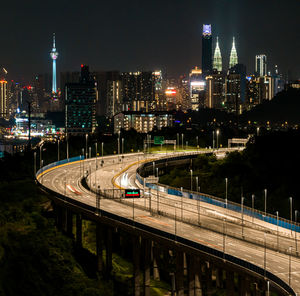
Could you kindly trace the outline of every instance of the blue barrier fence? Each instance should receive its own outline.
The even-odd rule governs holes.
[[[226,207],[225,201],[218,200],[206,195],[188,192],[181,191],[177,189],[173,188],[169,188],[164,186],[150,183],[146,183],[146,182],[137,172],[136,177],[140,184],[144,185],[144,181],[146,187],[175,196],[189,198],[189,199],[200,200],[201,202],[205,202],[219,207],[226,208],[235,212],[242,213],[242,209],[240,205],[228,202]],[[298,232],[300,232],[300,226],[289,222],[289,221],[279,218],[277,222],[277,218],[269,215],[265,215],[261,212],[255,211],[247,207],[243,207],[243,211],[244,215],[250,216],[271,224],[276,225],[283,228]]]
[[[178,242],[191,247],[198,250],[230,262],[254,272],[259,275],[266,277],[275,283],[289,294],[289,295],[296,296],[296,294],[292,288],[283,280],[272,273],[256,265],[244,260],[212,248],[208,246],[204,245],[162,230],[135,221],[125,217],[120,216],[86,204],[63,195],[57,192],[55,192],[39,183],[39,186],[47,192],[53,195],[53,194],[58,198],[85,210],[98,213],[100,217],[105,217],[121,222],[121,223],[133,226],[137,229],[140,229],[167,239]]]
[[[45,171],[50,168],[51,168],[68,163],[75,162],[75,161],[84,160],[84,156],[77,156],[75,157],[71,157],[73,158],[66,159],[52,163],[49,164],[43,167],[37,171],[36,176],[36,177],[38,176]]]

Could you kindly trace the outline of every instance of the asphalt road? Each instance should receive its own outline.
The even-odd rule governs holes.
[[[291,286],[296,293],[300,293],[300,259],[295,251],[300,247],[298,237],[291,231],[253,218],[245,215],[241,218],[241,214],[206,203],[173,196],[160,192],[157,198],[157,190],[146,190],[145,198],[121,200],[101,199],[100,204],[101,209],[139,222],[172,233],[176,232],[176,236],[181,236],[227,253],[266,269],[289,284],[289,257],[291,264]],[[163,156],[158,154],[145,155],[141,154],[133,154],[118,159],[118,156],[103,157],[104,163],[101,167],[101,158],[87,160],[58,167],[50,170],[39,176],[39,181],[45,186],[53,190],[90,205],[96,206],[95,193],[83,188],[80,181],[83,175],[88,171],[87,184],[94,190],[100,186],[100,190],[110,192],[115,187],[115,197],[119,188],[142,188],[135,178],[135,170],[142,162]],[[293,256],[289,255],[291,249]],[[160,214],[156,213],[158,208]]]

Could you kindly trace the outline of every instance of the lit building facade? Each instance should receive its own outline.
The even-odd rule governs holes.
[[[204,75],[209,74],[212,70],[213,67],[212,62],[212,29],[210,24],[203,24],[202,37],[202,68]]]
[[[65,87],[65,125],[66,133],[71,134],[77,134],[94,133],[96,126],[96,111],[97,91],[96,84],[94,80],[90,77],[88,66],[81,66],[81,77],[79,83],[67,83]]]
[[[191,70],[189,77],[190,89],[190,93],[191,109],[197,111],[201,108],[203,108],[205,103],[204,101],[205,99],[205,88],[206,84],[204,79],[203,78],[202,74],[202,70],[196,67],[195,68]]]
[[[220,49],[219,44],[219,40],[217,36],[217,38],[216,47],[214,52],[213,63],[213,70],[218,70],[216,71],[221,72],[222,70],[222,58]]]
[[[225,76],[222,72],[216,71],[215,70],[213,74],[206,77],[206,96],[205,107],[207,108],[211,108],[222,109],[224,106],[225,97],[224,93],[225,81]]]
[[[267,74],[267,56],[264,54],[259,54],[261,55],[256,55],[255,60],[255,74],[258,76],[266,76]]]
[[[238,64],[238,57],[236,48],[235,43],[235,37],[233,37],[233,41],[230,55],[229,68],[229,69],[233,67],[237,64]]]
[[[1,80],[0,81],[0,118],[8,119],[8,98],[7,81],[3,79]]]
[[[122,129],[127,130],[134,129],[140,133],[146,133],[151,132],[155,127],[159,130],[165,127],[173,127],[174,115],[169,112],[155,112],[151,113],[145,112],[125,111],[127,112],[122,112],[114,116],[114,133],[118,133]]]

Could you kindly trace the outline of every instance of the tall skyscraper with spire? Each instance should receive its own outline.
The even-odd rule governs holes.
[[[212,70],[212,29],[210,24],[205,24],[203,25],[202,40],[202,71],[204,75],[205,75],[209,74]]]
[[[219,41],[217,36],[217,38],[216,47],[214,52],[213,63],[213,69],[215,69],[220,72],[222,71],[222,59],[221,52],[219,46]]]
[[[232,46],[230,57],[229,68],[231,68],[235,66],[237,63],[238,65],[238,58],[236,49],[235,44],[235,37],[233,37],[233,41]]]
[[[53,62],[53,69],[52,86],[52,93],[57,93],[57,89],[56,68],[56,60],[58,56],[58,52],[56,51],[55,38],[55,33],[53,33],[53,47],[51,52],[50,53],[51,58]]]

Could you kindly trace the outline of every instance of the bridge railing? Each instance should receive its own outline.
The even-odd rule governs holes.
[[[226,208],[235,212],[243,214],[260,220],[281,227],[293,231],[300,232],[300,224],[280,217],[279,216],[277,220],[277,216],[246,206],[242,206],[240,204],[227,200],[227,204],[225,199],[207,194],[198,192],[192,191],[185,189],[182,191],[178,188],[177,188],[162,184],[157,184],[147,183],[145,178],[142,177],[139,172],[146,166],[151,166],[152,162],[150,163],[146,163],[138,168],[136,174],[136,178],[143,187],[145,183],[146,187],[175,196],[188,198],[190,199],[199,200],[219,207]],[[194,155],[192,154],[181,156],[164,158],[159,160],[155,162],[155,165],[163,162],[167,160],[167,159],[171,161],[180,159]]]
[[[84,156],[82,155],[80,156],[73,157],[71,158],[65,159],[51,163],[39,169],[36,173],[36,179],[40,175],[47,170],[51,168],[58,167],[58,166],[82,160],[84,160]]]
[[[271,281],[290,295],[296,296],[296,294],[292,288],[284,281],[275,275],[265,269],[244,260],[228,254],[227,253],[202,244],[198,242],[192,241],[183,237],[179,236],[176,232],[176,226],[173,233],[158,229],[148,225],[135,221],[133,215],[132,219],[114,214],[106,211],[100,208],[100,203],[95,202],[95,206],[87,204],[75,199],[51,190],[38,182],[40,188],[59,199],[63,201],[65,205],[71,204],[78,208],[95,214],[95,216],[103,216],[122,223],[153,234],[175,242],[177,244],[179,243],[210,255],[251,271],[260,276],[270,280]]]

